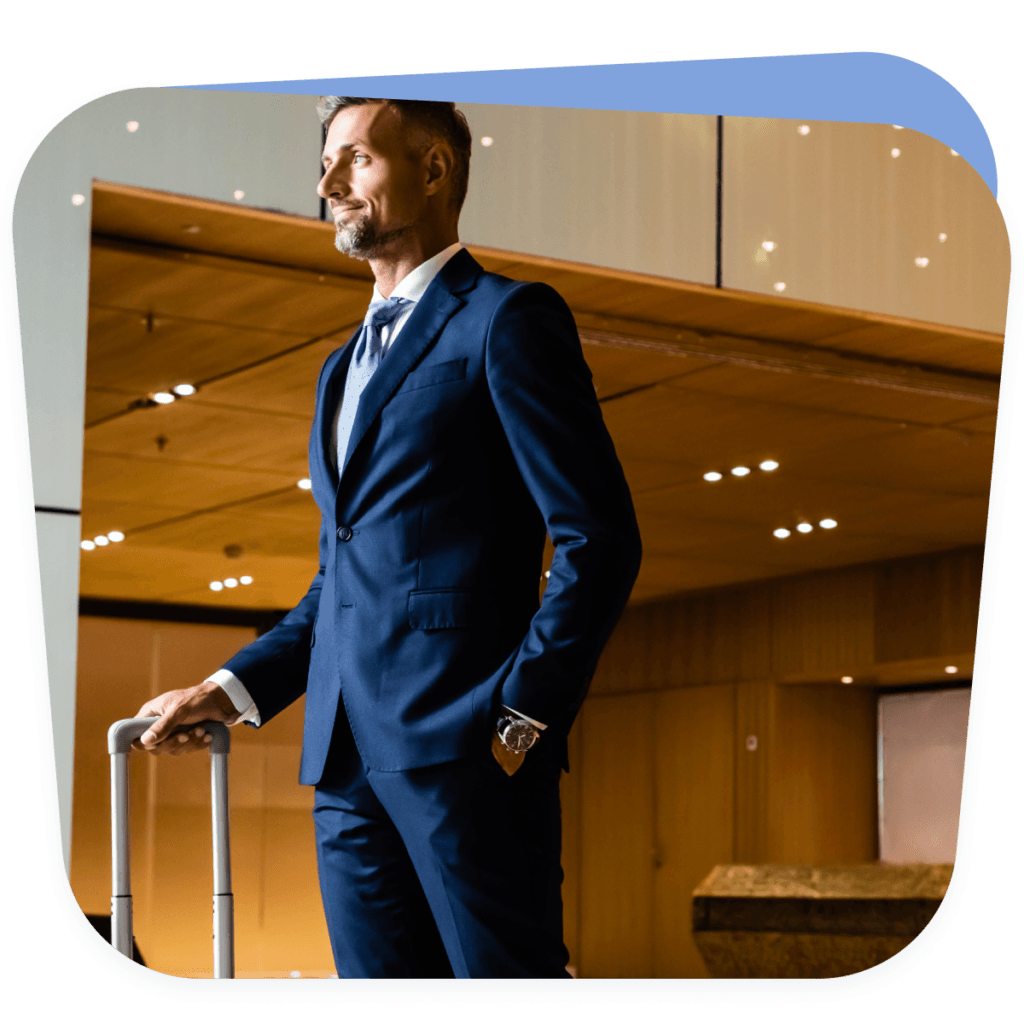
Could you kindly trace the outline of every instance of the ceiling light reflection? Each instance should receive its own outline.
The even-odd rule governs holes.
[[[811,130],[809,125],[803,124],[805,125],[800,125],[797,129],[798,133],[803,136],[806,136]]]
[[[750,469],[747,467],[742,465],[731,468],[731,474],[738,477],[744,477],[750,473]]]
[[[773,471],[779,467],[779,463],[776,461],[771,459],[760,462],[759,467],[762,471],[769,472]]]
[[[312,486],[312,481],[308,478],[303,478],[297,481],[297,486],[301,489],[306,490],[310,490]]]
[[[186,383],[182,383],[177,385],[172,389],[175,394],[179,396],[186,397],[192,395],[197,391],[194,385]]]
[[[797,524],[796,528],[798,532],[805,534],[812,532],[813,528],[813,525],[807,522],[802,522]]]
[[[250,585],[253,581],[253,577],[246,575],[244,575],[238,578],[241,585]]]
[[[789,537],[792,532],[785,528],[778,528],[773,531],[773,535],[777,538],[782,539]]]
[[[825,518],[819,522],[819,526],[824,529],[831,529],[836,528],[838,524],[836,520],[829,518]]]
[[[786,288],[786,283],[781,281],[775,283],[773,287],[778,292],[783,292]]]
[[[100,547],[107,546],[110,542],[108,538],[104,535],[100,535],[93,538],[95,544]]]
[[[917,257],[914,261],[917,266],[921,268],[926,268],[929,264],[929,258],[925,257]]]
[[[81,541],[80,545],[81,549],[88,551],[93,550],[96,546],[93,541],[87,539]]]
[[[224,588],[224,584],[219,581],[213,581],[209,584],[209,588],[214,591],[220,591]]]
[[[167,392],[157,392],[152,395],[153,401],[159,404],[169,404],[175,402],[175,395]]]
[[[114,530],[109,532],[106,536],[112,542],[120,542],[124,540],[125,536],[123,532]]]

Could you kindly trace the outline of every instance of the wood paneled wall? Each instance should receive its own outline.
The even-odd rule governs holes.
[[[691,892],[714,865],[728,862],[812,864],[862,862],[876,858],[875,721],[876,688],[885,665],[912,663],[924,674],[972,651],[980,584],[981,548],[975,548],[711,591],[628,609],[609,643],[570,739],[570,771],[562,780],[565,937],[573,962],[582,977],[706,977],[691,935]],[[231,809],[239,975],[327,974],[334,970],[318,893],[308,788],[296,784],[303,710],[300,702],[259,731],[236,728],[231,763]],[[151,695],[201,679],[253,636],[249,629],[83,617],[80,625],[71,887],[86,913],[109,912],[109,810],[105,730],[115,718],[130,716]],[[133,758],[133,871],[137,936],[150,965],[168,974],[209,973],[210,850],[207,758],[142,758]],[[856,675],[855,685],[840,684],[840,674]]]
[[[876,770],[876,700],[878,687],[897,669],[910,681],[948,680],[943,663],[955,659],[960,676],[970,669],[980,591],[982,548],[967,549],[709,591],[627,609],[602,658],[572,736],[570,773],[563,778],[566,943],[581,977],[702,977],[707,975],[690,933],[691,891],[716,863],[828,864],[871,861],[877,857]]]
[[[326,977],[334,968],[319,896],[312,822],[312,789],[297,785],[304,702],[300,700],[259,731],[241,725],[233,730],[229,772],[231,843],[236,926],[236,970],[239,977],[287,976],[291,970]],[[112,721],[133,715],[147,699],[167,690],[196,684],[256,635],[253,628],[84,617],[79,620],[71,886],[84,913],[110,914],[110,839],[109,760],[105,734]],[[212,871],[211,863],[209,758],[205,755],[152,757],[131,754],[131,867],[137,941],[148,966],[165,973],[186,976],[212,976],[211,917]]]

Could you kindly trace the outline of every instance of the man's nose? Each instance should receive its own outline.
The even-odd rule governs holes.
[[[348,193],[348,186],[343,177],[332,168],[324,172],[317,186],[317,194],[324,199],[332,197],[342,198]]]

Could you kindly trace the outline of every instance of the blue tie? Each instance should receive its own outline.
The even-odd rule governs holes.
[[[413,303],[408,298],[394,297],[370,304],[347,373],[343,397],[336,430],[337,447],[336,452],[336,467],[340,473],[347,451],[360,397],[382,358],[382,328],[391,324]]]

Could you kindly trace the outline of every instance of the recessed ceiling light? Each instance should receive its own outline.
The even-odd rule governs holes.
[[[80,546],[83,550],[89,551],[94,549],[96,545],[93,541],[87,539],[81,541]]]
[[[891,149],[891,156],[894,158],[898,158],[900,155],[900,149],[895,147]]]
[[[751,470],[747,467],[742,465],[731,468],[731,474],[738,477],[743,477],[749,474]]]
[[[486,147],[490,147],[493,143],[493,138],[489,136],[483,136],[480,141],[482,146]]]
[[[209,588],[214,591],[219,591],[223,589],[224,585],[221,581],[213,581],[209,584]]]
[[[179,396],[186,397],[194,394],[196,390],[194,385],[186,383],[175,385],[172,391]]]
[[[550,570],[546,570],[544,573],[544,578],[549,580],[550,576]]]
[[[243,585],[250,585],[253,581],[253,577],[246,575],[239,577],[239,582]]]
[[[773,535],[777,538],[782,539],[789,537],[791,535],[791,531],[785,528],[779,528],[773,531]]]
[[[130,121],[126,123],[126,128],[128,132],[133,133],[137,131],[139,127],[139,123],[136,121]]]
[[[831,529],[836,528],[838,524],[836,520],[829,518],[825,518],[819,522],[819,526],[824,529]]]
[[[769,459],[761,462],[758,467],[763,471],[769,472],[773,471],[779,467],[779,463],[777,461]]]
[[[241,190],[236,189],[233,194],[234,200],[240,200],[244,198],[245,192]]]
[[[806,136],[811,130],[809,125],[804,124],[799,126],[797,130],[800,135]]]
[[[924,268],[928,266],[930,261],[928,257],[917,257],[914,261],[917,266],[921,268]]]
[[[941,242],[945,242],[949,236],[944,232],[940,232],[937,239]]]
[[[841,682],[845,684],[850,684],[854,681],[852,676],[846,676],[841,677]]]
[[[303,478],[297,481],[297,486],[301,489],[306,490],[310,490],[312,486],[312,481],[308,478]]]
[[[813,528],[812,524],[806,522],[802,522],[797,524],[796,528],[798,532],[805,534],[812,532]]]
[[[945,667],[944,671],[948,674],[954,674],[958,672],[958,667],[950,665]]]
[[[774,241],[766,240],[761,243],[762,249],[767,252],[772,252],[776,248],[776,244]]]
[[[125,536],[123,532],[114,530],[109,532],[106,536],[112,542],[120,542],[124,540]]]
[[[159,392],[152,395],[153,401],[159,404],[169,404],[175,401],[175,395],[167,392]]]
[[[957,157],[959,156],[959,153],[951,148],[950,152],[952,156]]]
[[[110,542],[108,538],[104,535],[100,535],[93,538],[95,544],[100,547],[107,546]]]
[[[71,198],[73,205],[80,206],[85,202],[85,197],[81,194],[74,194]]]
[[[892,125],[893,128],[897,130],[903,130],[904,126],[896,125]]]
[[[223,581],[225,587],[230,588],[234,588],[238,586],[239,581],[234,578],[228,578]]]
[[[776,291],[782,293],[786,288],[786,282],[776,282],[773,286]]]
[[[716,482],[722,480],[722,473],[715,471],[711,471],[703,474],[703,479],[709,482]]]

